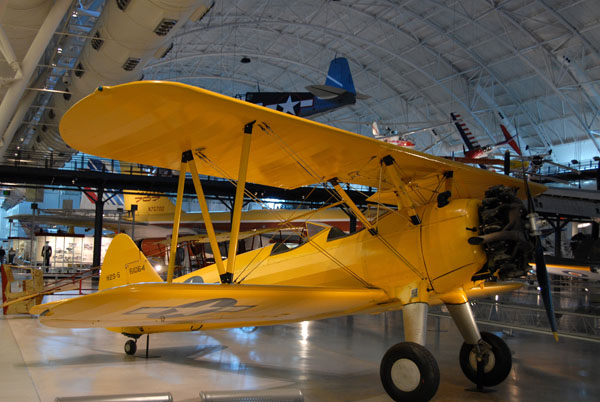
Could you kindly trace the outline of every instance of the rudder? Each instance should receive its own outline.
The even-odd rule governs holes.
[[[340,57],[339,58],[335,58],[331,61],[325,84],[334,87],[342,88],[352,93],[357,94],[353,82],[352,75],[350,69],[349,64],[346,58]]]
[[[130,284],[144,282],[163,282],[145,256],[138,248],[128,235],[122,234],[118,234],[112,241],[107,251],[100,271],[99,290]]]

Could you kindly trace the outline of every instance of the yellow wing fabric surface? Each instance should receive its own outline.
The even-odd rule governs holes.
[[[202,325],[206,327],[229,327],[273,324],[292,321],[309,320],[354,313],[390,300],[385,292],[379,289],[353,289],[294,287],[284,286],[143,283],[118,287],[58,303],[36,306],[31,310],[31,314],[40,314],[40,322],[49,326],[70,328],[93,327],[125,327],[188,324]]]
[[[252,138],[251,153],[247,176],[248,182],[291,189],[336,178],[340,181],[380,188],[389,186],[384,175],[382,183],[380,160],[390,154],[399,166],[402,179],[423,203],[439,188],[444,171],[454,171],[454,196],[458,198],[481,198],[485,190],[495,184],[522,187],[522,183],[518,180],[386,143],[198,88],[179,83],[146,81],[100,88],[73,106],[61,119],[60,130],[64,140],[74,149],[102,157],[179,170],[182,152],[190,150],[203,159],[199,167],[200,174],[236,179],[239,163],[244,126],[255,120]],[[534,185],[533,193],[541,192],[543,187]]]

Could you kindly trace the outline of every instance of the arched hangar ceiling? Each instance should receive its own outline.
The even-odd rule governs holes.
[[[244,1],[218,1],[205,19],[195,25],[189,24],[175,36],[175,48],[165,59],[151,61],[145,68],[145,79],[170,79],[184,82],[232,95],[257,90],[303,90],[306,85],[323,83],[329,61],[337,55],[349,58],[357,90],[372,98],[320,117],[321,121],[365,134],[370,134],[369,122],[374,121],[402,132],[448,122],[450,112],[460,113],[482,145],[502,141],[500,111],[522,144],[546,150],[565,144],[589,142],[585,149],[595,155],[600,153],[598,110],[600,106],[598,91],[599,68],[600,6],[597,1],[514,0],[500,1],[479,0],[357,1]],[[449,134],[444,143],[461,147],[460,138],[451,125],[436,128],[437,138],[428,130],[412,136],[419,149],[425,149]],[[437,146],[430,150],[442,154],[450,148]],[[586,155],[565,155],[566,161]],[[252,63],[239,63],[243,56],[250,58]]]
[[[482,146],[503,140],[499,125],[502,121],[513,134],[517,134],[522,148],[527,145],[535,151],[554,149],[553,156],[557,162],[589,159],[600,154],[599,88],[600,70],[600,6],[597,0],[410,0],[403,1],[373,0],[356,1],[308,0],[291,2],[280,0],[217,0],[211,10],[201,19],[192,18],[200,1],[186,0],[190,5],[189,22],[180,22],[166,38],[175,44],[167,55],[157,50],[128,72],[128,80],[140,78],[181,81],[233,96],[255,90],[302,91],[306,85],[323,84],[329,63],[336,55],[349,59],[356,89],[372,98],[318,117],[320,121],[367,135],[372,121],[401,133],[418,129],[436,127],[410,135],[418,149],[442,155],[462,148],[462,142],[450,121],[451,111],[461,115]],[[28,86],[46,90],[35,101],[13,141],[3,152],[12,155],[19,145],[35,147],[34,137],[48,150],[67,155],[69,150],[61,146],[57,135],[40,135],[31,120],[44,117],[54,107],[51,98],[65,95],[49,92],[43,74],[50,74],[59,91],[67,91],[75,73],[82,70],[77,62],[87,51],[89,61],[95,53],[85,47],[99,45],[94,33],[108,8],[141,7],[162,3],[173,9],[172,0],[90,0],[73,2]],[[87,42],[72,44],[69,64],[60,69],[56,63],[62,38],[76,38]],[[82,64],[88,76],[95,66]],[[11,80],[2,80],[4,89],[12,84]],[[57,74],[65,73],[68,79],[61,81]],[[45,0],[28,0],[27,3],[41,3]],[[240,63],[243,57],[250,59],[251,63]],[[17,22],[1,22],[6,27]],[[134,21],[142,26],[149,21]]]

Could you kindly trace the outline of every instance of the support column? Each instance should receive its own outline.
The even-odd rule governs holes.
[[[237,252],[242,210],[246,179],[250,150],[253,127],[255,120],[245,125],[240,160],[235,198],[232,220],[232,226],[227,264],[226,272],[221,279],[223,283],[232,283]]]
[[[402,310],[403,314],[404,334],[406,342],[413,342],[423,346],[426,344],[427,318],[429,304],[422,302],[417,302],[415,303],[411,303],[403,306]]]
[[[97,199],[95,203],[94,235],[94,241],[93,256],[92,267],[99,267],[101,263],[101,245],[102,239],[103,213],[104,203],[103,196],[104,188],[97,188]]]
[[[511,166],[510,165],[510,151],[505,151],[504,156],[504,164],[503,166],[505,175],[510,175]]]
[[[556,217],[556,225],[554,226],[555,236],[555,257],[559,257],[559,259],[562,255],[561,246],[561,231],[562,227],[561,226],[560,217]]]
[[[37,203],[33,203],[31,204],[32,216],[32,224],[30,236],[29,255],[29,260],[31,265],[34,265],[35,257],[34,259],[33,248],[35,237],[35,224],[36,212],[38,208],[38,204]],[[36,191],[37,193],[37,189],[36,187]]]
[[[138,205],[136,204],[131,204],[130,207],[131,214],[132,218],[131,231],[131,237],[134,242],[135,242],[135,224],[136,224],[135,220],[136,212],[138,208]]]

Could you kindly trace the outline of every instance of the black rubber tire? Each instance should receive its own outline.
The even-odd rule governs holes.
[[[136,341],[135,341],[131,339],[127,341],[124,346],[124,350],[127,355],[133,355],[136,353],[137,347]]]
[[[439,367],[433,355],[424,347],[418,344],[410,342],[403,342],[393,346],[385,353],[380,366],[380,375],[383,387],[390,397],[396,401],[425,402],[431,400],[437,391],[440,381]],[[397,365],[395,369],[393,364],[398,363],[405,366],[407,364],[413,368],[416,367],[407,362],[407,360],[415,364],[418,371],[412,372],[418,376],[418,384],[416,376],[410,379],[410,374],[402,375],[402,378],[405,382],[406,389],[400,389],[402,385],[394,381],[394,378],[399,379],[398,374],[401,367]],[[392,373],[393,369],[395,374]]]
[[[512,358],[510,349],[502,339],[491,333],[485,332],[481,332],[481,336],[484,341],[491,346],[491,352],[493,361],[486,366],[484,370],[483,381],[483,386],[491,387],[502,383],[510,373],[512,366]],[[475,345],[463,343],[460,352],[459,359],[461,368],[466,377],[477,385],[477,369],[474,350]]]

